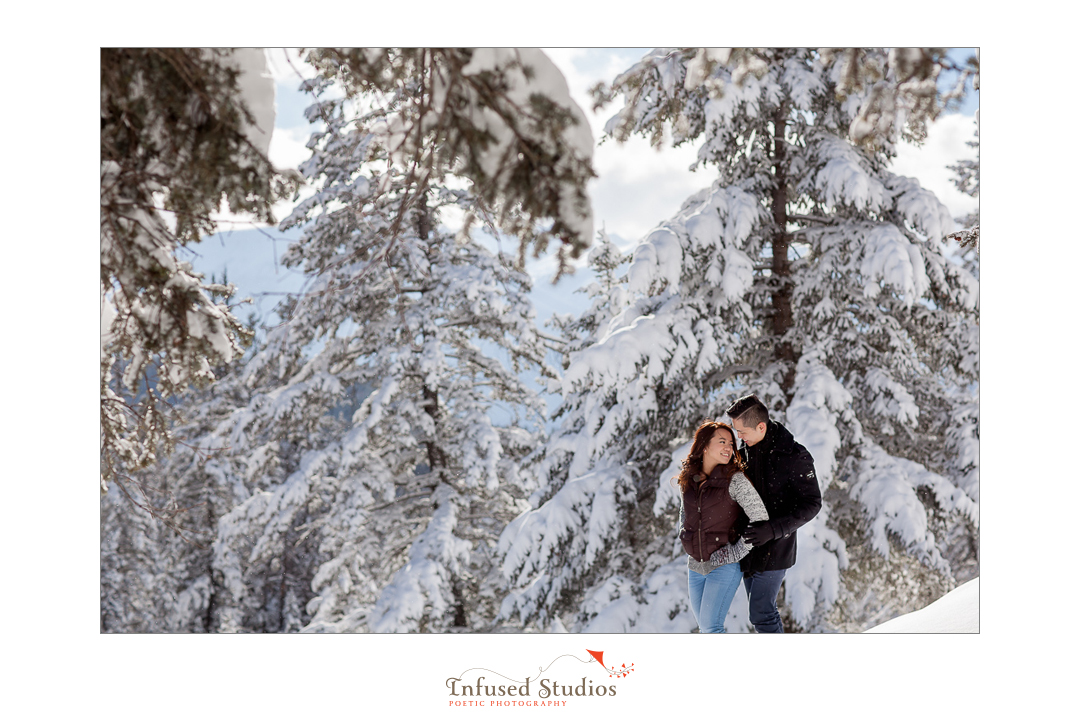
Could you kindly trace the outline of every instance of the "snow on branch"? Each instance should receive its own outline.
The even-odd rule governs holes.
[[[919,181],[913,178],[889,174],[885,180],[896,211],[914,228],[922,232],[925,237],[931,239],[942,239],[952,230],[954,222],[946,206],[930,191],[921,187]]]
[[[850,394],[836,378],[820,356],[820,351],[810,349],[801,356],[796,370],[795,393],[786,413],[788,427],[797,441],[805,446],[813,458],[819,486],[822,493],[831,485],[837,465],[837,459],[842,443],[837,421],[842,417],[848,422],[856,422],[850,408],[852,399]]]
[[[462,573],[463,566],[468,563],[471,543],[454,535],[461,498],[449,485],[441,484],[434,493],[433,500],[437,507],[425,530],[412,544],[407,564],[397,572],[389,585],[383,589],[368,621],[368,626],[372,632],[415,632],[427,629],[437,630],[446,626],[447,614],[455,603],[451,584],[453,577]],[[433,627],[425,627],[429,622]]]
[[[833,207],[846,205],[859,210],[879,211],[886,200],[886,188],[869,166],[869,160],[854,146],[842,139],[825,133],[819,133],[811,141],[814,169],[804,182],[808,186],[803,190],[808,192],[812,189],[826,205]]]
[[[503,602],[499,617],[506,618],[519,614],[524,622],[536,616],[545,621],[547,610],[560,595],[576,586],[604,554],[621,530],[621,506],[634,498],[634,480],[632,467],[596,470],[567,482],[554,496],[540,507],[523,513],[510,524],[499,540],[498,551],[503,557],[502,572],[512,589]]]
[[[815,610],[818,606],[826,613],[841,596],[841,571],[847,569],[849,564],[845,542],[837,532],[827,526],[828,516],[828,505],[824,503],[822,509],[814,519],[797,529],[798,553],[796,564],[785,575],[785,598],[796,621],[803,627],[809,627]]]
[[[621,575],[615,575],[589,591],[581,606],[581,614],[587,619],[580,631],[586,633],[686,633],[697,626],[689,605],[685,558],[679,557],[655,569],[641,584]]]
[[[890,557],[889,534],[894,535],[902,544],[930,566],[948,573],[948,564],[942,556],[937,540],[929,529],[927,511],[917,493],[918,487],[927,487],[933,491],[935,499],[944,511],[960,513],[977,526],[979,519],[978,505],[969,496],[947,479],[913,461],[889,455],[879,446],[868,442],[863,445],[850,495],[864,506],[869,520],[870,541],[874,550],[886,558]]]
[[[882,285],[892,286],[903,298],[905,306],[909,307],[929,289],[930,284],[927,276],[922,252],[894,224],[881,224],[870,231],[866,238],[864,253],[860,270],[865,282],[864,293],[869,298],[877,297]]]

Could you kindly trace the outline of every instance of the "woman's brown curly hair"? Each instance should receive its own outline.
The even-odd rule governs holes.
[[[693,442],[689,453],[682,463],[681,472],[676,478],[681,491],[685,493],[689,488],[694,478],[703,473],[703,454],[714,434],[719,429],[726,430],[731,436],[733,448],[736,442],[736,434],[732,428],[724,423],[710,420],[706,420],[696,430]],[[732,462],[721,466],[723,472],[729,479],[735,472],[745,470],[742,459],[738,452],[733,452]]]

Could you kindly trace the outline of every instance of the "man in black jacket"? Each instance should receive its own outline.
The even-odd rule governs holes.
[[[768,521],[750,523],[743,535],[754,547],[741,562],[744,584],[749,600],[750,619],[757,632],[783,633],[783,627],[776,601],[786,570],[794,565],[796,558],[796,529],[816,516],[821,506],[821,497],[811,455],[782,424],[769,420],[768,410],[756,396],[748,395],[735,401],[726,411],[735,430],[744,443],[741,454],[747,466],[746,475],[761,497],[770,517]]]

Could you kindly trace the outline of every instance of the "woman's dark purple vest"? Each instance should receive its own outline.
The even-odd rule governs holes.
[[[726,544],[736,542],[745,527],[745,516],[742,509],[729,493],[730,477],[725,477],[728,468],[718,465],[703,483],[693,482],[683,495],[684,524],[679,535],[685,551],[697,561],[707,561],[713,552]]]

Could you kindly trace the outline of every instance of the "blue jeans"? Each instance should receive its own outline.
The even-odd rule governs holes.
[[[742,576],[738,561],[715,568],[707,575],[702,575],[688,568],[688,579],[690,604],[701,633],[725,633],[724,622]]]
[[[777,607],[777,597],[787,569],[764,571],[747,574],[743,580],[748,598],[749,610],[749,617],[757,633],[783,633],[783,626]]]

